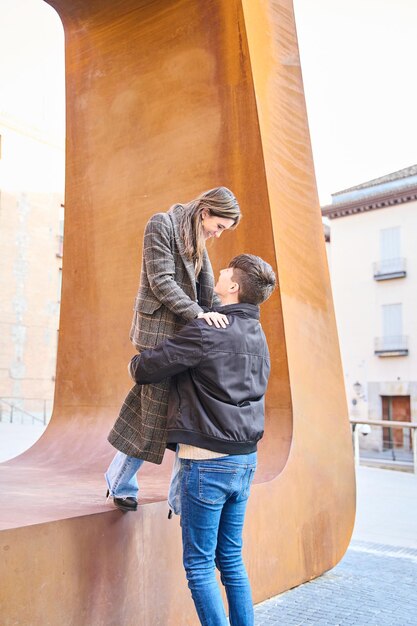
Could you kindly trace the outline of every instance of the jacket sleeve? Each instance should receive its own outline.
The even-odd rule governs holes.
[[[194,319],[203,310],[200,306],[185,294],[175,280],[175,264],[171,246],[171,226],[169,218],[166,214],[156,214],[149,221],[146,227],[144,237],[144,259],[146,271],[150,287],[155,296],[161,303],[175,314],[188,321]]]
[[[203,355],[203,346],[201,330],[199,326],[200,322],[194,321],[188,324],[184,327],[175,336],[164,341],[155,348],[142,351],[140,354],[134,356],[130,363],[129,370],[132,376],[138,384],[146,384],[158,382],[166,378],[171,377],[199,364]]]

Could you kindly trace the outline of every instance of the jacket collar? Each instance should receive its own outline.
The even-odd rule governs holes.
[[[213,309],[224,314],[234,314],[238,315],[242,317],[248,317],[256,319],[260,319],[260,310],[259,306],[247,303],[239,303],[235,304],[230,304],[228,305],[216,307]]]

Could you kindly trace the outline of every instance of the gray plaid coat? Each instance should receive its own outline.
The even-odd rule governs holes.
[[[188,321],[195,318],[202,310],[201,306],[211,307],[219,302],[213,291],[214,286],[213,273],[208,255],[205,250],[203,265],[199,276],[200,300],[197,304],[196,278],[193,262],[186,258],[179,230],[180,217],[184,207],[176,205],[166,213],[158,213],[150,219],[145,229],[142,259],[142,266],[139,290],[134,305],[134,313],[130,336],[132,342],[139,351],[154,347],[167,338],[172,336]],[[109,442],[116,448],[128,455],[158,464],[162,462],[166,444],[166,417],[168,404],[169,378],[158,384],[144,385],[135,385],[130,391],[124,401],[117,419],[108,437]]]

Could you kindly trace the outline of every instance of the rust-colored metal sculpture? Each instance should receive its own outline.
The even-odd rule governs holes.
[[[67,181],[62,304],[54,416],[44,436],[31,450],[0,467],[2,486],[0,521],[2,624],[97,626],[129,624],[176,626],[198,623],[182,569],[179,520],[168,520],[165,500],[172,458],[168,452],[162,466],[145,466],[140,472],[141,496],[139,512],[124,514],[105,505],[103,472],[114,452],[105,439],[129,385],[125,366],[133,351],[127,337],[139,273],[140,243],[147,218],[176,201],[187,201],[203,190],[223,183],[235,191],[245,216],[240,227],[213,246],[211,256],[216,272],[233,255],[244,251],[258,254],[276,266],[281,290],[264,306],[262,316],[274,363],[267,401],[266,433],[260,449],[260,466],[250,500],[245,531],[245,556],[256,602],[317,576],[335,565],[345,552],[353,528],[355,491],[351,442],[319,205],[317,198],[291,0],[47,0],[60,14],[66,32],[67,84]]]

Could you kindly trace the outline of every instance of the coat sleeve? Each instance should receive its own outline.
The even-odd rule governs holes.
[[[197,321],[189,323],[184,327],[175,336],[164,341],[155,348],[142,351],[140,354],[134,356],[131,361],[129,366],[129,370],[132,376],[138,384],[146,384],[159,382],[164,379],[171,377],[184,371],[189,368],[196,367],[201,361],[203,354],[203,346],[201,330]]]
[[[214,293],[213,295],[212,306],[213,307],[218,307],[222,306],[222,303],[218,295]]]
[[[175,280],[175,264],[171,246],[171,227],[169,217],[164,214],[156,214],[149,221],[146,227],[144,237],[144,259],[146,271],[150,287],[155,296],[161,303],[175,314],[188,321],[194,319],[203,310],[200,306],[185,294]]]

